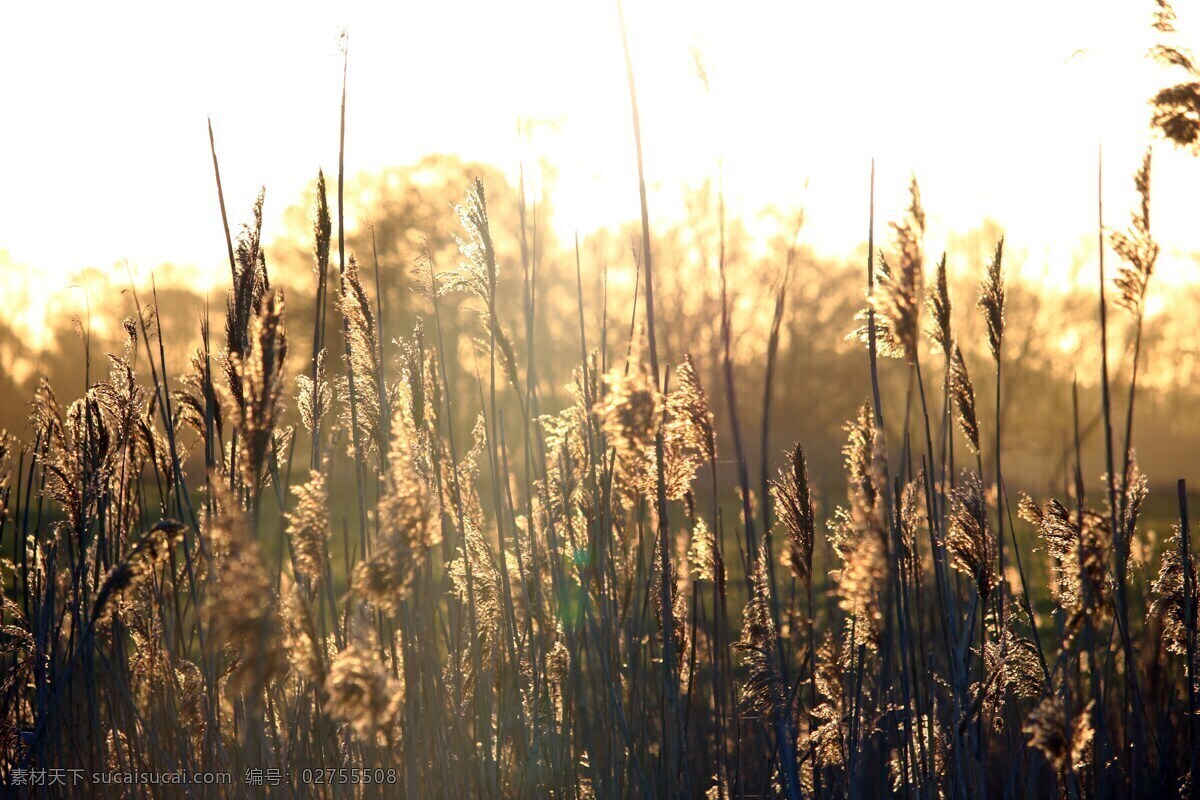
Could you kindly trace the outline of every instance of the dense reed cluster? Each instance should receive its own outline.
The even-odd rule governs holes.
[[[569,376],[534,368],[537,273],[523,255],[521,275],[501,274],[485,185],[476,180],[459,207],[461,265],[438,264],[428,251],[402,279],[421,296],[422,318],[402,334],[388,333],[379,265],[372,280],[344,243],[341,188],[333,211],[320,175],[313,204],[313,330],[293,331],[261,245],[263,197],[229,247],[231,277],[222,339],[213,343],[207,318],[186,375],[169,374],[155,297],[132,292],[124,349],[67,405],[44,383],[32,401],[27,437],[0,434],[0,669],[0,776],[6,785],[38,768],[117,772],[230,771],[233,785],[204,787],[89,787],[96,796],[544,797],[1089,797],[1198,795],[1197,574],[1182,480],[1173,535],[1155,546],[1140,517],[1151,486],[1136,464],[1133,413],[1144,304],[1158,250],[1150,234],[1150,156],[1135,176],[1141,203],[1128,230],[1100,232],[1123,263],[1111,282],[1100,269],[1100,335],[1107,346],[1106,287],[1131,317],[1134,357],[1124,422],[1103,361],[1105,475],[1085,475],[1078,415],[1062,494],[1037,499],[1007,490],[1002,460],[1006,281],[1002,239],[978,284],[989,362],[971,365],[958,340],[944,254],[926,288],[925,215],[914,178],[909,206],[883,249],[869,248],[859,339],[869,394],[845,428],[843,497],[819,497],[804,446],[763,435],[771,465],[752,488],[737,407],[748,399],[736,385],[722,237],[720,364],[660,362],[648,213],[634,250],[641,294],[623,321],[624,347],[610,353],[608,331],[591,330],[577,261],[578,363]],[[449,342],[447,316],[463,302],[475,312],[472,348]],[[767,409],[787,280],[781,280],[766,364]],[[884,393],[878,375],[894,368],[909,376],[906,398]],[[291,782],[255,789],[243,777],[264,768],[286,772]],[[729,436],[720,436],[708,393],[724,392]],[[498,301],[501,282],[520,283],[521,313]],[[970,374],[992,371],[995,398],[977,398]],[[549,385],[565,383],[567,403],[546,408]],[[313,770],[351,770],[318,787]]]

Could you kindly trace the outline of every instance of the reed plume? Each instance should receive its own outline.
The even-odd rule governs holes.
[[[980,294],[977,305],[983,312],[987,330],[987,341],[994,361],[999,362],[1005,326],[1005,292],[1002,269],[1004,239],[1002,236],[997,243],[992,260],[989,262],[985,276],[980,284]]]
[[[296,403],[304,428],[310,433],[319,432],[322,421],[331,408],[333,399],[333,390],[326,373],[325,349],[318,352],[314,367],[313,376],[303,375],[296,375],[297,390]]]
[[[413,425],[402,408],[398,408],[392,419],[392,441],[388,450],[384,489],[379,496],[376,510],[379,529],[375,550],[355,568],[352,585],[359,597],[388,612],[395,613],[408,596],[418,569],[424,563],[430,551],[441,539],[435,507],[435,491],[415,454]]]
[[[1117,291],[1117,303],[1136,318],[1142,316],[1146,292],[1161,248],[1151,237],[1150,213],[1151,150],[1147,149],[1135,177],[1135,188],[1140,201],[1138,206],[1131,214],[1131,226],[1125,231],[1113,231],[1108,235],[1113,248],[1123,261],[1114,280]]]
[[[266,457],[284,410],[283,401],[288,344],[284,316],[285,312],[283,294],[273,290],[266,290],[250,317],[244,351],[229,353],[227,374],[240,438],[239,466],[243,485],[255,491],[260,487],[266,466]]]
[[[343,424],[350,429],[357,421],[360,433],[349,442],[352,449],[356,440],[372,458],[384,458],[387,448],[388,422],[391,418],[390,407],[395,392],[387,383],[384,375],[376,320],[371,301],[362,282],[356,258],[351,255],[344,270],[338,302],[338,307],[344,320],[347,343],[347,376],[341,381],[339,393],[343,399]],[[356,404],[352,409],[350,400],[350,381],[353,379]]]
[[[1107,614],[1111,583],[1108,578],[1107,562],[1111,548],[1111,534],[1107,516],[1086,508],[1082,509],[1082,518],[1078,511],[1068,511],[1060,502],[1052,499],[1039,508],[1028,496],[1023,496],[1018,507],[1021,517],[1036,527],[1054,563],[1055,582],[1052,587],[1056,599],[1065,616],[1065,640],[1068,644],[1082,627],[1085,615]]]
[[[697,469],[702,465],[716,459],[716,441],[713,416],[709,409],[707,398],[690,355],[686,355],[676,371],[677,388],[669,392],[662,401],[663,467],[667,499],[680,500],[689,491]]]
[[[257,698],[284,666],[285,660],[281,646],[277,601],[259,542],[255,537],[246,515],[231,496],[214,482],[216,514],[206,520],[203,532],[211,546],[214,563],[207,594],[201,612],[211,641],[220,643],[225,655],[224,669],[230,676],[231,684],[249,698]]]
[[[985,608],[992,593],[999,583],[996,571],[996,538],[992,535],[988,519],[988,510],[982,482],[976,473],[964,469],[960,485],[951,491],[948,515],[949,523],[946,539],[946,546],[951,556],[951,564],[973,581],[980,600],[980,605]]]
[[[1072,718],[1068,718],[1062,699],[1049,694],[1031,711],[1023,728],[1032,745],[1043,753],[1057,772],[1066,775],[1084,768],[1089,763],[1091,745],[1094,732],[1090,724],[1091,707],[1084,708]]]
[[[335,719],[348,725],[362,743],[373,744],[379,736],[389,743],[396,735],[396,727],[403,697],[403,685],[383,668],[375,652],[363,644],[356,642],[339,652],[332,662],[324,686],[328,712]]]
[[[916,360],[920,329],[920,312],[924,291],[924,274],[922,244],[925,230],[925,212],[921,206],[919,187],[914,176],[910,183],[910,203],[902,220],[890,223],[896,255],[895,267],[889,263],[885,254],[881,250],[879,257],[878,286],[869,300],[875,312],[876,340],[879,353],[888,357],[903,358],[911,363]],[[854,333],[863,341],[867,341],[868,334],[865,326]],[[864,311],[858,315],[858,319],[867,319],[869,315]]]
[[[863,647],[876,648],[883,619],[879,601],[888,570],[886,532],[883,521],[880,444],[870,407],[865,403],[860,409],[856,419],[847,425],[848,441],[844,449],[848,478],[848,508],[838,507],[830,524],[832,548],[842,562],[841,568],[831,573],[837,587],[839,605],[849,616],[846,626],[848,644],[854,648]]]
[[[950,392],[957,412],[957,420],[971,451],[978,454],[980,450],[980,431],[976,411],[974,390],[961,349],[955,342],[952,347],[949,372]]]
[[[163,520],[155,525],[137,540],[122,559],[112,567],[96,594],[90,615],[91,625],[102,624],[113,612],[123,596],[131,590],[160,564],[164,561],[176,543],[181,540],[185,527],[176,520]]]
[[[926,332],[935,347],[935,351],[949,354],[954,344],[951,321],[952,304],[949,293],[946,264],[946,255],[944,252],[937,267],[935,280],[926,297],[926,306],[931,318],[931,323]]]
[[[1200,606],[1197,602],[1197,567],[1195,557],[1189,553],[1189,563],[1185,563],[1181,543],[1183,533],[1180,525],[1174,525],[1172,535],[1162,553],[1160,569],[1151,587],[1151,601],[1147,610],[1147,617],[1161,620],[1161,642],[1168,652],[1176,655],[1189,656],[1188,637],[1195,637],[1194,631],[1189,631],[1189,623],[1193,625],[1200,612]],[[1191,669],[1200,668],[1199,663]]]
[[[1151,124],[1168,140],[1195,153],[1200,151],[1200,71],[1190,50],[1178,43],[1177,19],[1174,9],[1167,0],[1156,0],[1154,28],[1161,36],[1149,52],[1150,57],[1160,64],[1182,72],[1182,80],[1159,90],[1150,100],[1153,111]]]
[[[798,442],[790,454],[788,466],[779,470],[779,478],[771,483],[771,493],[775,503],[776,513],[783,525],[786,537],[782,559],[784,566],[788,567],[796,579],[803,582],[810,579],[815,535],[815,509],[809,484],[808,471],[804,451]]]
[[[716,537],[703,518],[698,518],[692,532],[687,555],[687,561],[694,571],[693,580],[700,581],[716,581],[719,573],[724,578],[724,568],[718,559],[716,549]]]
[[[741,690],[741,701],[745,708],[766,719],[770,719],[782,708],[786,698],[787,687],[781,674],[776,641],[777,634],[770,606],[770,586],[766,570],[766,553],[761,548],[755,559],[752,580],[753,594],[745,606],[740,640],[732,648],[741,654],[747,671],[747,676]]]
[[[311,470],[308,481],[293,487],[292,492],[295,497],[295,506],[286,515],[288,526],[287,532],[294,548],[296,569],[304,578],[314,594],[319,588],[324,574],[328,543],[332,535],[329,506],[329,500],[325,474],[318,470]]]

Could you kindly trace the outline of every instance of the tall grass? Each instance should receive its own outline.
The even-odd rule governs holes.
[[[1127,233],[1099,232],[1124,262],[1114,285],[1133,322],[1133,364],[1121,452],[1114,451],[1103,260],[1097,325],[1108,467],[1098,509],[1087,495],[1079,441],[1062,498],[1009,498],[1002,469],[1005,299],[1003,240],[981,278],[979,298],[994,375],[995,421],[983,421],[956,328],[944,254],[926,292],[923,210],[915,178],[908,209],[876,251],[873,164],[863,313],[863,406],[846,425],[845,499],[818,498],[805,447],[772,435],[772,405],[803,414],[804,397],[772,398],[779,348],[781,323],[790,288],[807,278],[795,264],[782,265],[764,364],[738,363],[733,345],[738,319],[726,280],[724,199],[719,203],[720,364],[660,361],[650,226],[633,64],[625,47],[640,195],[639,290],[619,344],[610,343],[607,283],[600,301],[584,292],[585,264],[575,244],[575,291],[578,367],[562,375],[535,361],[542,291],[536,221],[529,241],[522,194],[520,308],[500,302],[504,282],[484,183],[475,180],[459,207],[461,264],[437,264],[428,249],[407,275],[374,255],[372,287],[345,246],[345,61],[335,213],[319,173],[313,203],[313,330],[292,332],[261,244],[262,195],[239,236],[230,235],[211,124],[210,146],[231,267],[223,341],[213,349],[207,317],[187,374],[169,375],[156,293],[145,306],[134,286],[123,351],[108,356],[109,373],[65,406],[45,382],[34,396],[26,438],[0,434],[0,537],[3,602],[0,636],[0,777],[18,795],[39,770],[118,772],[229,771],[233,784],[207,788],[75,786],[99,796],[546,797],[1018,797],[1197,796],[1197,574],[1183,480],[1178,483],[1179,522],[1151,582],[1129,568],[1150,483],[1137,471],[1132,422],[1146,296],[1157,250],[1150,233],[1149,156],[1134,179],[1142,202]],[[765,377],[758,493],[751,486],[739,419],[740,375],[758,369]],[[410,334],[387,338],[386,285],[402,281],[418,291],[425,313]],[[1047,559],[1050,599],[1038,620],[1026,566]],[[475,310],[472,348],[461,352],[450,310],[462,302]],[[701,375],[721,375],[726,420],[714,415]],[[717,468],[721,426],[729,430],[735,481]],[[908,377],[907,397],[889,397],[880,376],[894,369]],[[925,392],[930,355],[940,354],[942,391]],[[289,377],[287,354],[299,336],[306,365]],[[252,786],[255,770],[280,771],[291,782]],[[287,403],[303,428],[304,467],[293,465],[297,440]],[[338,274],[329,275],[336,212]],[[845,391],[808,378],[809,392]]]

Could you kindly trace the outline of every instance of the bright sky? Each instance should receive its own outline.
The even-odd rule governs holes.
[[[243,221],[259,184],[268,189],[266,234],[320,166],[336,171],[340,28],[351,33],[346,167],[352,172],[412,161],[429,152],[453,152],[496,163],[515,176],[519,161],[547,157],[559,171],[553,198],[560,232],[614,225],[638,217],[633,146],[615,6],[611,2],[462,1],[453,3],[8,3],[0,19],[0,249],[14,266],[0,267],[0,290],[9,293],[0,314],[20,321],[85,265],[109,268],[127,258],[138,275],[167,260],[219,278],[227,268],[204,120],[213,118],[232,224]],[[1151,1],[1025,0],[986,4],[942,1],[840,3],[689,0],[627,0],[654,217],[679,215],[681,185],[711,176],[723,156],[731,213],[750,213],[768,204],[807,207],[804,239],[823,254],[846,255],[865,239],[868,159],[876,157],[881,221],[899,212],[910,172],[920,178],[933,251],[947,231],[973,229],[987,216],[1002,222],[1010,248],[1059,279],[1095,224],[1096,149],[1104,139],[1107,223],[1124,226],[1132,201],[1130,176],[1148,140],[1148,96],[1169,77],[1149,63]],[[1156,149],[1154,227],[1164,246],[1164,280],[1195,280],[1195,220],[1200,218],[1200,163],[1161,144]],[[520,117],[551,121],[522,146],[515,131]],[[702,52],[710,73],[710,94],[695,76],[691,48]]]

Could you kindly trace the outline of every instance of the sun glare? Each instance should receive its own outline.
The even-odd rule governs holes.
[[[4,83],[5,105],[23,109],[24,124],[4,130],[6,191],[0,196],[1,244],[23,271],[45,285],[65,285],[86,266],[123,273],[126,258],[142,276],[166,263],[187,267],[198,289],[218,285],[226,268],[204,121],[213,119],[229,208],[246,208],[260,185],[267,187],[266,237],[276,234],[282,209],[298,200],[317,166],[334,167],[338,127],[329,113],[339,90],[337,31],[350,32],[347,167],[351,173],[415,161],[426,152],[450,152],[497,165],[514,180],[523,164],[528,188],[552,198],[554,228],[564,237],[637,219],[637,198],[626,89],[615,10],[606,4],[579,5],[527,0],[518,3],[397,6],[356,2],[333,9],[310,3],[277,8],[220,5],[171,26],[148,6],[128,5],[121,14],[88,9],[61,25],[42,4],[11,8],[0,63],[9,75],[21,64],[38,79]],[[929,213],[928,248],[992,219],[1054,284],[1066,286],[1073,256],[1094,230],[1097,150],[1104,142],[1107,224],[1122,225],[1133,198],[1127,177],[1150,140],[1146,99],[1160,76],[1146,58],[1149,8],[1127,3],[1012,3],[980,15],[947,2],[860,4],[852,20],[841,7],[749,2],[737,6],[661,1],[626,4],[641,105],[651,214],[662,221],[682,217],[684,190],[721,174],[730,214],[752,219],[769,207],[806,209],[803,243],[828,257],[845,258],[864,242],[868,163],[876,159],[880,219],[890,218],[902,208],[909,174],[919,177]],[[1192,160],[1162,144],[1156,148],[1156,237],[1165,245],[1159,273],[1166,284],[1194,278],[1192,222],[1200,211],[1192,186],[1200,174]],[[370,216],[370,209],[350,207],[349,216]]]

